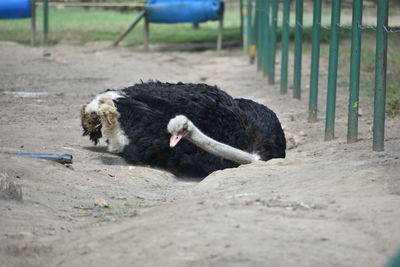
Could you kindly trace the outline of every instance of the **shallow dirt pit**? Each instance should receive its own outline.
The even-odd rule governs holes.
[[[372,111],[365,106],[360,122],[360,142],[346,145],[346,90],[339,90],[335,141],[323,142],[324,119],[312,124],[307,123],[307,91],[303,90],[303,100],[297,101],[288,96],[280,96],[278,86],[269,86],[238,48],[227,50],[219,54],[213,51],[197,53],[159,52],[144,53],[123,48],[105,49],[100,45],[33,48],[2,41],[0,45],[0,136],[0,172],[22,185],[23,201],[0,198],[0,256],[3,266],[267,266],[382,266],[400,247],[400,159],[399,118],[387,118],[385,152],[372,152]],[[204,82],[217,85],[235,97],[250,98],[267,105],[276,112],[285,128],[288,144],[287,158],[256,163],[213,173],[202,181],[179,179],[166,172],[141,166],[130,166],[122,159],[106,151],[104,142],[95,147],[81,135],[79,111],[94,95],[108,88],[120,88],[148,79],[173,82]],[[51,161],[19,157],[5,153],[13,151],[67,153],[74,156],[74,164],[64,165]],[[98,217],[92,217],[95,198],[104,198],[110,207],[101,209]],[[325,92],[320,93],[320,103],[325,103]]]

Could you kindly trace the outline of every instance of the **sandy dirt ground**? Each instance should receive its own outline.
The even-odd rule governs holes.
[[[85,46],[58,45],[46,48],[34,48],[7,42],[0,42],[0,171],[2,179],[12,180],[22,188],[23,201],[0,198],[0,266],[271,266],[382,266],[400,247],[400,118],[387,118],[385,152],[372,152],[372,110],[361,101],[363,113],[359,122],[359,142],[350,145],[346,143],[347,105],[347,89],[338,89],[336,129],[336,139],[324,142],[324,110],[326,81],[321,81],[319,120],[315,123],[307,123],[308,90],[303,90],[302,100],[293,100],[290,95],[280,96],[278,86],[268,86],[265,80],[239,49],[228,49],[219,54],[211,50],[199,53],[157,52],[144,53],[137,49],[105,49],[105,44],[89,44]],[[141,166],[130,166],[122,159],[106,151],[104,141],[97,147],[81,136],[79,109],[96,94],[108,88],[120,88],[148,79],[173,82],[203,82],[216,85],[236,97],[250,98],[267,105],[276,112],[284,126],[288,142],[287,159],[256,163],[213,173],[201,181],[178,179],[166,172]],[[14,156],[7,153],[11,151],[68,153],[74,156],[74,164],[64,165],[51,161]],[[103,198],[110,204],[96,217],[91,216],[95,198]],[[308,88],[307,59],[305,55],[303,87]]]

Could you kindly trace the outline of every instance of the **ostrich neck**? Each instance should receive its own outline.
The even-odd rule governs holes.
[[[248,164],[253,162],[259,160],[259,156],[255,154],[251,154],[247,152],[240,150],[228,145],[219,142],[209,137],[203,133],[192,123],[192,130],[185,138],[194,144],[206,151],[216,156],[221,157],[225,159],[230,160],[239,164]]]

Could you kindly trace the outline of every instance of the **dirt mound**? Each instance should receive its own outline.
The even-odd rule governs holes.
[[[360,121],[360,142],[346,145],[346,90],[338,90],[337,139],[323,143],[323,120],[311,125],[307,123],[306,101],[296,101],[287,96],[280,96],[278,88],[268,86],[239,50],[229,50],[218,54],[213,51],[198,53],[141,53],[122,48],[101,50],[97,47],[58,46],[47,48],[32,48],[4,42],[0,44],[2,59],[0,66],[0,136],[0,172],[21,185],[23,201],[0,198],[0,257],[4,266],[287,266],[381,266],[400,246],[400,209],[400,140],[398,136],[399,118],[389,118],[386,123],[386,151],[377,153],[371,150],[371,133],[372,111],[366,107]],[[202,181],[179,179],[164,171],[126,164],[124,160],[106,151],[104,142],[96,147],[81,135],[79,109],[94,95],[108,88],[121,88],[141,80],[155,79],[163,81],[204,82],[217,85],[236,97],[251,98],[267,105],[276,112],[284,126],[289,145],[286,159],[261,162],[213,173]],[[14,151],[65,153],[73,155],[74,164],[66,165],[51,161],[21,157],[4,153]],[[101,208],[99,216],[92,217],[95,198],[104,198],[110,206]],[[325,101],[323,91],[320,100]]]

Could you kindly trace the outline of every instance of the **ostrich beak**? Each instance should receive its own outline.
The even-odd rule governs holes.
[[[181,134],[173,134],[172,136],[171,134],[170,143],[170,147],[172,148],[176,146],[178,142],[182,139],[183,135]]]

